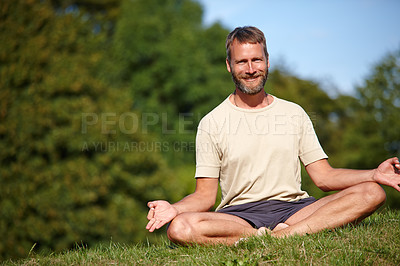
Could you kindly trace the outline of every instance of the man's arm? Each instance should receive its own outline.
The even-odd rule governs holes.
[[[393,187],[400,192],[400,164],[398,158],[394,157],[387,160],[381,163],[378,168],[370,170],[335,169],[331,167],[326,159],[319,160],[306,166],[306,170],[315,184],[324,191],[342,190],[360,183],[369,181]]]
[[[204,212],[210,210],[214,206],[216,199],[218,188],[218,178],[196,178],[196,187],[195,192],[187,196],[180,201],[172,205],[166,201],[158,200],[160,201],[152,201],[147,204],[150,209],[147,218],[149,221],[146,227],[150,232],[160,228],[175,218],[178,214],[186,212]]]

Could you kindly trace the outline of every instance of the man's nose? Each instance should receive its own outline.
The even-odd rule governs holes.
[[[253,67],[253,62],[249,61],[247,64],[246,72],[250,74],[254,74],[256,71],[254,65]]]

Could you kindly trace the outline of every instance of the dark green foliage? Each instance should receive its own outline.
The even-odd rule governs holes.
[[[361,135],[366,139],[352,140],[353,146],[363,154],[353,162],[360,165],[370,162],[375,162],[379,161],[381,156],[400,156],[400,126],[398,122],[400,115],[400,67],[399,63],[400,59],[400,49],[384,57],[374,68],[369,77],[365,80],[364,85],[357,88],[357,97],[359,100],[359,110],[355,123],[354,134]],[[366,152],[374,149],[375,153]]]
[[[127,90],[112,87],[95,76],[96,65],[103,59],[101,46],[104,41],[102,34],[92,34],[92,25],[86,22],[80,14],[57,15],[48,3],[40,1],[7,1],[2,3],[0,28],[2,39],[0,53],[1,70],[0,87],[0,218],[0,234],[2,238],[0,245],[0,257],[11,256],[25,256],[33,245],[38,249],[59,250],[72,247],[76,242],[92,244],[112,238],[121,242],[136,241],[144,237],[145,218],[143,214],[148,199],[169,197],[163,186],[170,176],[161,157],[155,152],[135,148],[136,143],[153,141],[152,137],[133,132],[126,134],[120,129],[131,128],[128,119],[120,120],[127,111],[132,117],[138,114],[130,110],[132,101]],[[94,124],[88,117],[99,119]],[[103,120],[104,114],[109,114],[107,121]]]
[[[379,164],[383,158],[389,158],[395,156],[400,157],[400,123],[398,122],[400,115],[400,49],[389,54],[376,64],[362,86],[357,87],[357,92],[356,99],[350,99],[342,105],[345,113],[342,113],[339,121],[342,126],[342,141],[338,146],[340,149],[337,154],[341,157],[344,162],[346,167],[367,169],[372,168]],[[400,208],[400,194],[392,188],[385,187],[387,195],[387,205],[396,208]]]

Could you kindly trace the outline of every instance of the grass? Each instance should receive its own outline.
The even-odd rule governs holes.
[[[22,260],[2,262],[3,265],[195,265],[266,265],[270,264],[289,265],[400,265],[400,211],[385,210],[371,216],[357,226],[348,226],[339,229],[323,231],[317,234],[279,239],[272,238],[268,236],[251,238],[234,246],[230,247],[221,245],[211,246],[178,247],[173,245],[165,239],[161,240],[159,244],[151,244],[145,243],[134,245],[111,243],[91,248],[77,246],[76,249],[57,254],[46,255],[32,254],[27,258]]]

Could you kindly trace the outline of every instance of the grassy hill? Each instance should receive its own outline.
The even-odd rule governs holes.
[[[59,254],[44,255],[31,253],[28,258],[22,260],[2,262],[3,265],[194,265],[261,265],[265,264],[294,265],[304,264],[327,265],[400,265],[400,211],[384,210],[371,216],[355,227],[349,226],[335,230],[329,230],[313,235],[292,237],[284,239],[276,239],[268,236],[256,238],[252,238],[240,243],[236,246],[229,247],[220,245],[209,247],[196,246],[192,247],[179,247],[172,245],[167,239],[161,239],[159,244],[144,243],[135,245],[126,245],[111,243],[91,248],[79,246],[72,250]]]

